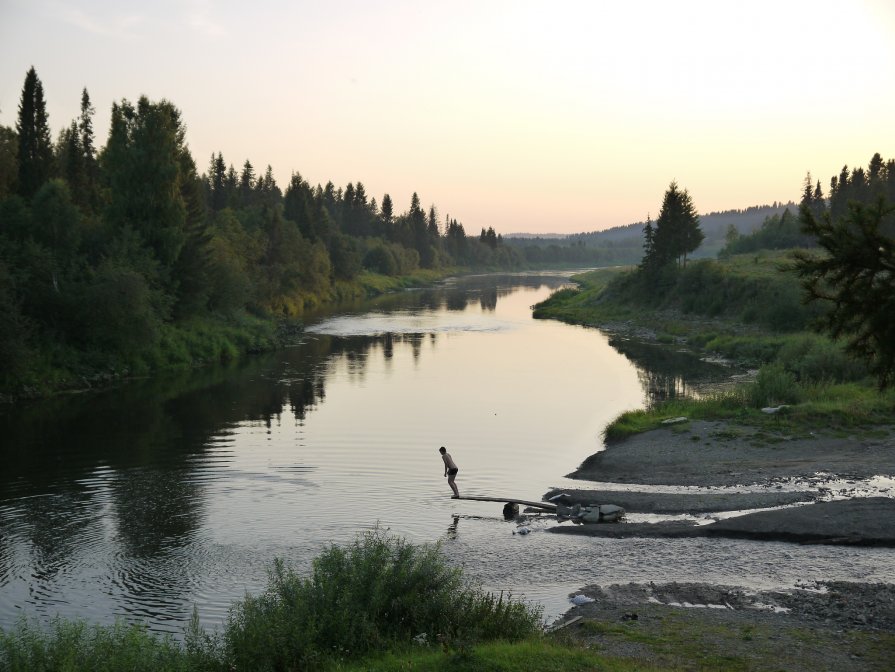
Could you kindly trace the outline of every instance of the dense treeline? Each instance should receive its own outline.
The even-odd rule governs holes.
[[[453,266],[514,268],[523,258],[490,229],[470,237],[458,221],[447,216],[441,224],[434,204],[425,210],[415,192],[406,211],[400,213],[387,192],[378,204],[359,182],[337,189],[331,182],[313,187],[296,172],[282,191],[269,166],[260,174],[247,159],[238,171],[218,153],[212,156],[206,173],[200,174],[185,142],[185,126],[178,109],[167,100],[114,103],[106,146],[97,147],[93,129],[94,109],[85,88],[78,117],[52,141],[42,83],[33,68],[26,75],[15,129],[0,127],[0,366],[3,388],[52,383],[46,377],[111,371],[136,371],[236,354],[240,350],[269,347],[275,336],[272,317],[295,317],[308,307],[357,290],[356,279],[365,272],[394,276]]]
[[[827,218],[833,223],[840,222],[850,216],[849,204],[875,205],[881,200],[888,203],[895,203],[895,160],[886,161],[877,152],[871,159],[866,170],[860,166],[850,170],[847,165],[843,167],[839,175],[831,177],[829,195],[825,197],[820,180],[815,182],[809,172],[804,181],[801,200],[797,208],[788,208],[782,213],[767,217],[760,228],[747,236],[729,226],[726,235],[726,244],[719,254],[726,255],[747,253],[762,249],[785,249],[814,247],[818,244],[816,231],[804,226],[802,212],[810,214],[813,219],[819,221]]]
[[[759,229],[746,236],[741,235],[734,229],[729,230],[727,237],[727,243],[719,253],[720,257],[753,252],[760,250],[775,250],[814,246],[816,242],[813,236],[803,231],[798,216],[788,209],[780,215],[774,215],[767,218]]]

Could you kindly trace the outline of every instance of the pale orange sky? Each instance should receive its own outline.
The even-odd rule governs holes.
[[[120,1],[0,0],[0,124],[14,126],[25,71],[33,64],[43,83],[54,135],[78,114],[81,89],[86,86],[97,110],[95,125],[104,144],[112,101],[167,98],[182,110],[191,151],[202,173],[214,151],[238,168],[248,158],[259,172],[269,163],[283,188],[294,170],[313,184],[363,182],[370,197],[388,192],[402,212],[416,190],[424,204],[460,220],[471,233],[492,225],[498,232],[586,232],[655,217],[670,180],[689,190],[700,213],[798,198],[807,171],[825,187],[843,165],[866,165],[874,152],[895,159],[895,3],[889,0],[736,2],[707,1],[551,2],[504,1],[406,2],[213,2],[209,0]]]

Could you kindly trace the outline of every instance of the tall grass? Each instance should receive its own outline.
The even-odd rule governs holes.
[[[88,670],[99,672],[115,672],[126,670],[135,672],[180,671],[210,669],[202,665],[203,655],[195,656],[169,637],[163,638],[149,633],[145,628],[118,623],[112,626],[90,625],[81,621],[70,621],[55,619],[47,631],[23,621],[8,632],[0,631],[0,670],[7,672],[38,672]]]

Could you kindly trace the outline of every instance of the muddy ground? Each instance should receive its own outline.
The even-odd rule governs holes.
[[[576,503],[617,504],[631,514],[687,515],[687,520],[556,526],[552,533],[615,537],[626,536],[661,537],[719,536],[806,543],[895,546],[895,494],[880,486],[876,491],[862,490],[861,480],[895,476],[895,427],[802,437],[719,422],[688,422],[630,437],[588,458],[570,477],[581,481],[581,489],[562,490]],[[571,609],[552,636],[568,639],[611,655],[676,669],[809,670],[895,670],[895,585],[838,582],[780,591],[751,592],[737,587],[700,584],[634,584],[607,587],[589,586],[580,591],[595,601]],[[639,486],[670,486],[671,492],[656,492]],[[730,513],[765,508],[741,516]],[[679,486],[700,486],[696,491]]]

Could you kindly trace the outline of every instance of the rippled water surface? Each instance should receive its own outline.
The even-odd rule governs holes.
[[[640,348],[614,348],[600,331],[531,319],[530,307],[567,280],[555,274],[465,278],[435,289],[410,291],[314,318],[301,345],[235,365],[140,381],[101,393],[75,395],[2,410],[4,470],[0,474],[0,627],[24,614],[44,621],[57,614],[107,623],[117,618],[146,621],[153,630],[180,633],[195,604],[205,626],[220,627],[232,602],[263,587],[270,562],[278,556],[302,570],[326,544],[352,541],[358,532],[378,526],[417,542],[442,541],[445,554],[491,591],[506,590],[542,603],[549,618],[568,608],[567,594],[585,584],[636,581],[703,580],[760,587],[789,586],[802,579],[895,580],[893,551],[713,540],[591,539],[544,533],[548,520],[532,522],[533,533],[522,537],[500,517],[501,504],[450,500],[437,447],[446,445],[461,469],[457,481],[462,493],[539,499],[550,487],[571,485],[563,476],[601,447],[600,432],[620,411],[642,406],[647,400],[716,383],[731,374],[719,366],[685,360],[651,366]]]

